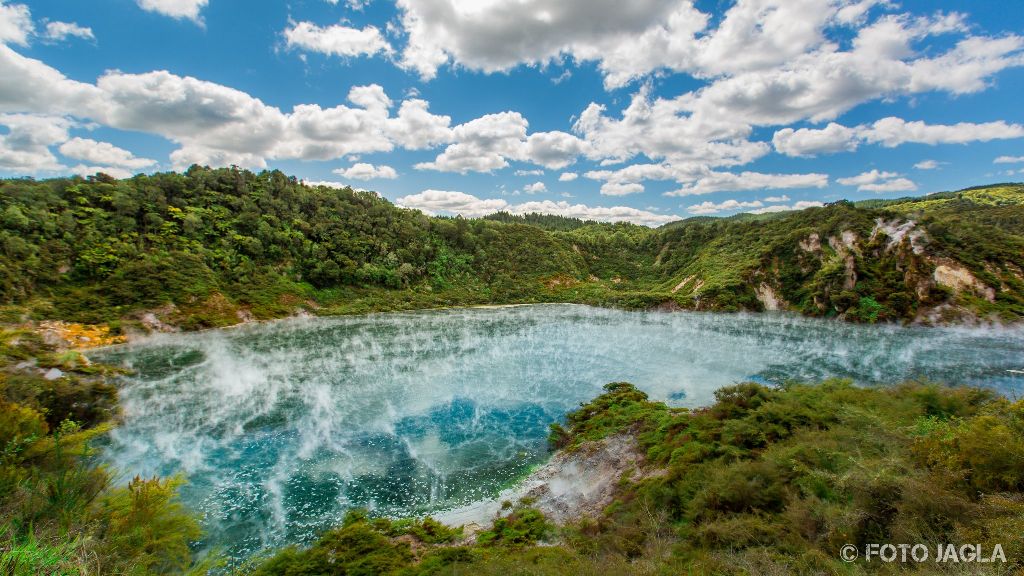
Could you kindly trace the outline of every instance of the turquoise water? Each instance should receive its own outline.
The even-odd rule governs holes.
[[[190,481],[182,491],[186,504],[202,513],[207,534],[201,547],[220,547],[236,560],[265,548],[310,541],[321,529],[339,523],[347,509],[359,505],[387,515],[404,516],[435,512],[492,497],[548,457],[545,442],[548,424],[599,393],[605,382],[631,380],[653,398],[684,406],[708,405],[718,387],[741,381],[815,380],[832,376],[849,377],[864,385],[889,384],[920,376],[943,382],[986,385],[1016,395],[1024,383],[1006,370],[1024,368],[1024,332],[1020,329],[936,329],[858,326],[779,315],[628,312],[569,305],[543,305],[320,319],[299,319],[196,334],[167,335],[95,354],[96,359],[126,365],[136,372],[124,380],[121,397],[126,419],[102,447],[101,457],[125,477],[182,474]]]

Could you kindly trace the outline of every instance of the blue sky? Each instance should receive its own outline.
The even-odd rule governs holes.
[[[371,189],[402,205],[436,213],[476,216],[499,209],[544,212],[653,225],[692,215],[799,208],[842,198],[896,197],[1024,178],[1024,13],[1018,1],[751,0],[747,1],[619,0],[297,0],[277,3],[236,0],[42,0],[0,4],[0,175],[37,177],[103,171],[117,176],[185,168],[193,163],[280,169],[307,181]]]

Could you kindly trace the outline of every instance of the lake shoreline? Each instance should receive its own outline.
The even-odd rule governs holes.
[[[815,317],[788,310],[755,311],[751,310],[729,311],[702,310],[676,307],[657,306],[637,309],[584,302],[562,301],[545,301],[496,304],[475,304],[436,306],[402,309],[384,309],[372,311],[349,311],[322,313],[305,309],[295,314],[264,319],[246,318],[232,324],[194,329],[185,329],[170,325],[167,330],[154,330],[147,332],[139,330],[129,330],[125,335],[126,341],[112,344],[75,346],[70,341],[63,347],[83,353],[136,344],[161,334],[205,333],[307,319],[320,319],[343,318],[466,310],[508,309],[512,308],[542,306],[575,306],[627,312],[682,313],[735,315],[774,315],[836,323],[860,325],[837,317]],[[915,327],[941,329],[1012,329],[1024,327],[1024,320],[1009,322],[997,319],[982,320],[975,317],[972,321],[939,322],[935,323],[914,321],[904,322],[880,322],[870,326],[887,327]],[[64,323],[60,320],[46,320],[39,323]]]

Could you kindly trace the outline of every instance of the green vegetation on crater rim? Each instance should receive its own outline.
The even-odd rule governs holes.
[[[0,301],[7,304],[5,319],[16,322],[26,310],[33,317],[118,325],[145,320],[151,329],[161,322],[187,329],[229,325],[248,318],[275,318],[305,310],[322,315],[459,305],[564,301],[633,308],[667,307],[725,311],[783,309],[862,322],[895,321],[946,322],[979,318],[1014,322],[1024,313],[1024,185],[1008,184],[899,200],[838,203],[797,212],[721,219],[693,218],[653,229],[627,224],[603,224],[553,216],[499,214],[476,220],[429,217],[417,211],[398,208],[373,193],[306,186],[281,173],[193,167],[184,174],[164,173],[118,181],[108,178],[0,181]]]

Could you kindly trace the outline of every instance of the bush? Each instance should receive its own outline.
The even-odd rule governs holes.
[[[914,451],[919,460],[930,466],[940,468],[961,479],[973,494],[1024,490],[1024,436],[1021,429],[993,414],[985,414],[970,419],[940,420],[934,416],[920,420],[916,428],[919,435],[915,442]]]
[[[772,518],[754,514],[742,514],[744,515],[730,516],[703,523],[695,530],[695,536],[700,546],[710,549],[726,549],[737,550],[750,547],[761,546],[770,547],[777,546],[784,537],[784,527]]]
[[[534,544],[544,539],[550,531],[551,527],[541,512],[532,508],[524,508],[515,511],[507,517],[497,519],[491,529],[480,533],[477,538],[477,542],[485,546],[522,546]]]
[[[104,558],[120,570],[143,570],[149,573],[166,574],[184,571],[191,563],[190,543],[202,534],[195,519],[178,501],[177,490],[181,480],[142,479],[136,476],[126,487],[116,489],[104,498],[97,518],[103,524],[101,550]]]
[[[859,299],[857,307],[857,317],[860,321],[873,324],[877,322],[885,308],[876,300],[872,297],[868,296],[864,296]]]
[[[30,532],[24,539],[11,538],[6,542],[0,543],[0,574],[7,576],[38,576],[42,575],[65,576],[77,575],[82,573],[76,565],[77,542],[71,541],[60,542],[55,545],[40,541]],[[0,540],[9,538],[7,527],[0,526]]]
[[[690,516],[696,518],[713,518],[723,513],[777,512],[785,506],[787,499],[786,489],[787,479],[782,470],[772,463],[763,461],[734,463],[714,472],[690,504]]]

